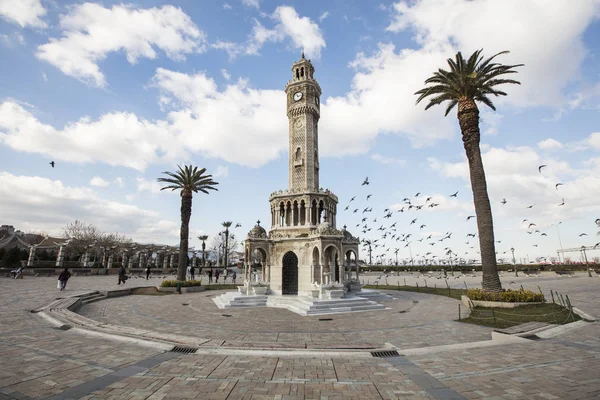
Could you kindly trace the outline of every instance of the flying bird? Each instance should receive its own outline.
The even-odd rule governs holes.
[[[422,229],[427,226],[424,224],[423,223],[420,227],[420,229]]]
[[[410,224],[411,225],[415,223],[416,223],[417,219],[418,218],[416,218],[412,220]]]
[[[580,236],[578,237],[587,236],[587,234],[586,233],[582,233],[578,235]]]
[[[525,208],[529,209],[533,208],[535,205],[535,204],[528,206]]]
[[[52,167],[53,169],[55,167],[55,163],[56,162],[52,161],[49,163]]]
[[[558,183],[555,185],[555,189],[558,190],[558,186],[562,186],[564,184],[560,183]]]
[[[362,184],[363,185],[369,185],[369,182],[368,177],[366,177]]]
[[[532,227],[533,226],[538,226],[534,223],[530,223],[528,227],[528,229]]]
[[[502,205],[503,203],[503,205],[507,203],[506,199],[504,197],[501,202]]]
[[[563,206],[565,204],[564,199],[563,197],[562,202],[557,206]]]
[[[237,228],[242,227],[241,223],[237,223],[235,226],[235,228]]]
[[[371,196],[372,198],[372,195],[370,194],[369,195],[368,194],[366,198],[368,201]]]
[[[351,198],[350,201],[350,202],[354,201],[356,196],[355,196]]]
[[[538,169],[540,173],[542,172],[542,168],[546,167],[548,165],[542,164],[544,165],[540,165],[538,168]]]
[[[355,213],[356,213],[360,210],[358,209],[356,209],[352,212]]]
[[[417,193],[416,193],[414,197],[418,197],[421,193],[419,192]]]
[[[448,197],[457,197],[458,191],[453,194]]]
[[[349,206],[346,206],[344,210],[345,211],[349,209]]]
[[[468,221],[472,218],[476,218],[475,217],[474,215],[469,215],[471,216],[468,216],[466,220]]]

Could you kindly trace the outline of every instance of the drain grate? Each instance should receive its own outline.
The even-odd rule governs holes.
[[[334,319],[330,318],[319,318],[319,321],[331,321]]]
[[[371,352],[372,356],[375,357],[385,358],[390,357],[398,357],[399,355],[399,353],[397,351],[393,350],[389,351],[377,351]]]
[[[172,348],[174,349],[169,350],[172,352],[188,354],[196,353],[197,349],[198,348],[180,346],[176,346]]]

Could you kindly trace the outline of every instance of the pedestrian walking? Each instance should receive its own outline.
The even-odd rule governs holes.
[[[67,268],[65,268],[61,273],[58,278],[58,289],[61,291],[65,290],[67,282],[71,275]]]
[[[125,267],[122,265],[119,271],[118,278],[118,284],[119,286],[122,282],[124,285],[127,279]]]
[[[149,264],[146,268],[146,280],[148,280],[151,273],[151,268]]]
[[[209,279],[209,283],[212,283],[213,273],[212,269],[209,269],[208,273]]]
[[[236,279],[237,275],[235,269],[232,273],[232,282],[235,283],[236,283]]]
[[[193,266],[191,266],[190,271],[191,280],[195,280],[195,267]]]
[[[220,270],[218,269],[216,269],[215,274],[215,283],[218,283],[218,281],[220,274]]]

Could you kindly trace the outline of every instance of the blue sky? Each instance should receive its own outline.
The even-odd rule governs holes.
[[[523,84],[503,88],[509,96],[496,100],[497,113],[481,108],[482,150],[492,205],[499,258],[509,259],[512,246],[518,259],[554,256],[560,247],[571,248],[597,244],[595,219],[599,217],[600,175],[600,42],[600,1],[446,0],[377,3],[360,1],[278,2],[265,0],[104,2],[32,0],[0,2],[0,221],[24,230],[57,234],[70,220],[79,219],[143,242],[178,244],[179,195],[158,191],[157,177],[183,163],[205,167],[220,183],[218,192],[194,197],[190,244],[198,246],[197,234],[215,235],[227,219],[243,225],[234,232],[242,239],[258,218],[269,228],[268,194],[287,187],[287,122],[283,89],[303,48],[313,63],[323,92],[320,126],[321,183],[339,196],[338,225],[346,224],[353,235],[376,240],[384,208],[401,209],[405,197],[420,205],[430,195],[439,207],[395,214],[386,224],[397,222],[397,233],[411,234],[413,257],[421,259],[427,252],[442,258],[446,246],[463,258],[477,258],[478,242],[465,235],[476,232],[472,199],[465,158],[455,113],[443,118],[444,106],[424,112],[424,105],[416,106],[414,92],[422,87],[425,79],[458,51],[468,54],[482,47],[486,55],[510,49],[499,61],[524,64],[516,78]],[[374,207],[368,221],[373,230],[365,235],[356,227],[363,215],[344,210],[353,195],[358,208]],[[400,248],[399,259],[410,257],[404,242],[388,241],[374,252],[391,259],[393,248]],[[367,175],[371,183],[368,187],[359,185]],[[590,252],[589,257],[600,256],[600,250]],[[452,238],[438,242],[449,231]]]

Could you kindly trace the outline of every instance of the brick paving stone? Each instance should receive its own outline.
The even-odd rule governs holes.
[[[81,398],[87,399],[309,399],[433,399],[445,390],[453,390],[470,399],[592,399],[600,397],[600,323],[589,324],[551,339],[493,347],[447,351],[406,357],[414,366],[392,364],[385,359],[348,357],[319,357],[203,354],[179,355],[148,368],[130,367],[162,352],[156,349],[53,329],[46,321],[27,311],[62,297],[97,290],[118,288],[115,277],[72,277],[66,292],[56,292],[55,278],[0,279],[0,398],[46,398],[127,368],[135,373]],[[133,296],[104,300],[89,304],[80,310],[83,315],[103,322],[166,333],[211,339],[201,347],[216,348],[238,344],[276,346],[336,346],[392,343],[402,349],[490,339],[490,329],[455,322],[458,303],[452,299],[415,293],[391,292],[400,299],[385,303],[392,309],[369,313],[332,315],[333,321],[324,322],[315,317],[302,317],[283,309],[226,310],[233,317],[223,317],[210,298],[216,292],[176,296]],[[593,315],[600,316],[600,278],[574,277],[502,277],[504,287],[521,286],[536,290],[539,285],[548,298],[550,289],[568,295],[574,305]],[[443,385],[439,392],[425,392],[426,380],[412,378],[415,368]],[[448,281],[452,287],[462,287],[463,279],[471,286],[480,285],[480,279],[462,278]],[[146,280],[132,278],[127,286],[147,286]]]

